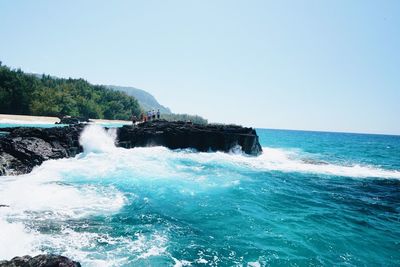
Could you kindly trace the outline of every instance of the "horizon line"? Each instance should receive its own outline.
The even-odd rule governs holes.
[[[118,85],[110,83],[106,84],[99,83],[91,81],[88,79],[81,76],[79,78],[70,76],[67,78],[63,75],[59,76],[55,76],[51,74],[46,74],[45,72],[39,73],[41,72],[23,70],[23,67],[19,66],[20,67],[13,67],[4,63],[4,62],[0,60],[2,66],[6,66],[13,70],[20,70],[27,74],[40,75],[47,75],[54,78],[63,79],[82,79],[89,83],[94,85],[107,86],[130,87],[146,92],[154,96],[158,103],[157,97],[152,94],[154,94],[147,89],[143,89],[132,85]],[[400,136],[400,133],[394,133],[372,132],[364,132],[340,130],[327,130],[305,129],[298,129],[280,128],[252,126],[253,128],[258,129],[276,130],[297,131],[311,132],[334,133],[356,134],[375,135],[398,136]],[[210,120],[198,114],[193,114],[204,118],[208,121]],[[234,123],[222,123],[223,124],[242,124],[240,123]],[[183,114],[194,115],[188,113],[176,113],[179,114]],[[207,122],[210,123],[220,123],[222,122]],[[19,115],[17,114],[9,114],[12,115]],[[171,107],[166,107],[169,108],[171,111]],[[32,114],[27,116],[33,116]]]
[[[259,129],[271,130],[286,131],[290,131],[309,132],[326,133],[330,133],[349,134],[370,135],[376,135],[393,136],[400,137],[400,132],[399,134],[395,133],[369,132],[355,132],[351,131],[331,130],[324,130],[298,129],[280,128],[276,128],[266,127],[268,128],[262,127],[254,127],[252,128]]]

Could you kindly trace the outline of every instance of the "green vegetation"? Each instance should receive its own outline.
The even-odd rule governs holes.
[[[65,115],[96,119],[113,119],[130,120],[132,114],[140,117],[141,111],[155,110],[160,109],[163,119],[170,121],[190,121],[194,123],[207,124],[207,120],[197,115],[179,114],[174,114],[167,108],[159,104],[153,96],[142,90],[130,87],[126,87],[93,85],[82,79],[63,79],[47,75],[27,74],[20,70],[13,70],[6,66],[2,65],[0,60],[0,113],[7,114],[32,115],[53,116],[63,116]],[[139,102],[133,95],[139,95]]]
[[[194,123],[201,124],[207,124],[208,122],[207,120],[197,115],[179,114],[162,114],[161,117],[166,120],[169,121],[190,121]]]
[[[129,120],[132,114],[139,116],[141,109],[137,100],[123,92],[111,90],[103,86],[93,85],[82,79],[62,79],[44,75],[39,78],[35,75],[26,74],[20,70],[14,70],[2,65],[0,61],[0,113],[10,114],[31,115],[58,116],[69,115],[97,119],[114,119]]]

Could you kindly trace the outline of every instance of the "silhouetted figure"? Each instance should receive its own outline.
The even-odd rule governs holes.
[[[160,110],[158,108],[157,113],[157,119],[160,119]]]
[[[131,119],[134,126],[136,124],[137,120],[137,119],[136,115],[132,115]]]

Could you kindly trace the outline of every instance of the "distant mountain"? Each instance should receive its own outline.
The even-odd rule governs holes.
[[[125,92],[127,95],[135,97],[138,101],[142,108],[146,111],[155,109],[155,110],[159,109],[162,114],[172,114],[171,110],[169,108],[162,105],[158,102],[154,96],[147,92],[143,90],[136,88],[132,87],[128,87],[109,85],[103,85],[106,87],[113,90]]]

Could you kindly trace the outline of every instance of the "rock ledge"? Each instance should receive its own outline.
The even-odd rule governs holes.
[[[62,256],[49,254],[50,255],[38,255],[34,257],[28,256],[28,255],[20,257],[15,257],[8,261],[0,261],[0,267],[81,267],[81,263],[73,261],[67,258]]]
[[[192,148],[202,152],[213,152],[217,151],[228,152],[241,148],[244,153],[255,156],[260,154],[262,151],[256,131],[252,128],[248,128],[234,125],[205,125],[193,124],[189,122],[169,122],[162,120],[140,123],[134,126],[124,126],[117,129],[117,138],[116,145],[120,147],[128,148],[154,146],[164,146],[171,149],[179,149]],[[77,124],[63,127],[43,128],[18,127],[16,128],[0,128],[0,132],[7,133],[0,136],[0,175],[14,175],[28,173],[36,166],[40,165],[44,160],[72,157],[84,150],[79,143],[79,137],[86,124]]]

